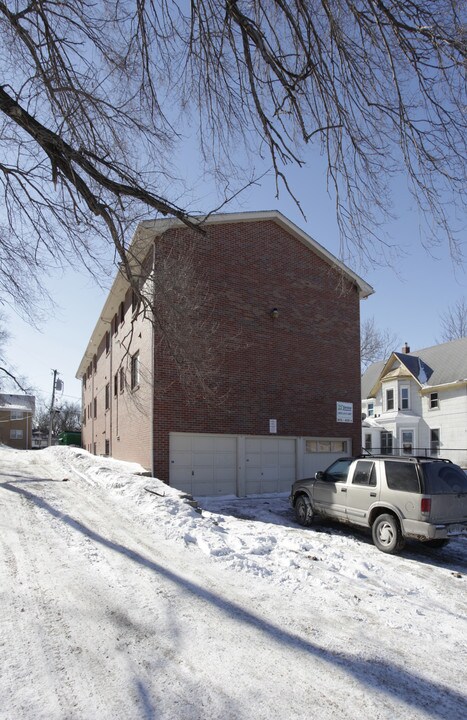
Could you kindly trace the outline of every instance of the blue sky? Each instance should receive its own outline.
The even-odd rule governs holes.
[[[355,261],[348,264],[375,289],[375,293],[361,304],[362,319],[374,317],[379,328],[388,330],[399,339],[397,350],[406,342],[415,350],[436,344],[441,335],[440,314],[456,301],[467,294],[467,277],[465,268],[453,265],[447,246],[428,252],[421,245],[418,215],[410,207],[411,202],[402,185],[394,193],[396,219],[385,226],[388,239],[398,245],[404,253],[392,266],[363,266]],[[105,278],[101,288],[85,273],[70,270],[49,280],[49,289],[57,304],[54,314],[38,331],[7,310],[8,328],[12,337],[7,349],[7,357],[20,373],[25,375],[41,396],[49,403],[52,387],[52,371],[57,368],[64,383],[64,400],[80,400],[81,384],[75,378],[76,371],[105,299],[112,278]],[[339,240],[333,202],[326,192],[323,172],[306,168],[292,172],[293,187],[302,205],[306,221],[286,192],[282,191],[279,200],[275,196],[275,185],[272,177],[265,177],[260,184],[248,189],[224,210],[237,211],[278,209],[334,254],[339,256]],[[208,181],[203,189],[205,209],[215,206],[214,194]]]

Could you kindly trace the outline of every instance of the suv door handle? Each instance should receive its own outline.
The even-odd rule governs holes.
[[[371,492],[370,495],[370,497],[375,497],[378,495],[374,492]]]
[[[343,493],[347,492],[347,488],[341,488],[341,492],[345,492]]]

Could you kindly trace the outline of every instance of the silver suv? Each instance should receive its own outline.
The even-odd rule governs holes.
[[[454,536],[467,534],[467,474],[459,467],[448,460],[428,458],[384,455],[386,456],[344,457],[334,462],[327,470],[316,473],[315,478],[296,481],[292,487],[290,498],[298,523],[307,526],[311,524],[315,515],[355,525],[371,528],[373,541],[377,548],[386,553],[394,553],[402,549],[407,538],[419,540],[431,547],[442,547]]]

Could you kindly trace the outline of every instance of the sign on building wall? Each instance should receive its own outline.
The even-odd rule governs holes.
[[[339,400],[336,404],[336,418],[337,422],[349,423],[353,423],[353,403],[347,402],[339,402]]]
[[[275,419],[270,419],[269,422],[269,432],[272,433],[277,433],[277,420]]]

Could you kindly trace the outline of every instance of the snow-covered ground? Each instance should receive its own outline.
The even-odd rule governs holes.
[[[0,720],[190,720],[397,719],[437,718],[463,720],[467,717],[467,600],[466,596],[467,538],[458,538],[443,550],[431,551],[416,544],[408,545],[401,556],[387,556],[377,550],[366,533],[320,522],[309,528],[296,527],[286,497],[201,499],[199,513],[177,492],[154,479],[135,475],[141,468],[65,447],[26,452],[0,448]]]

